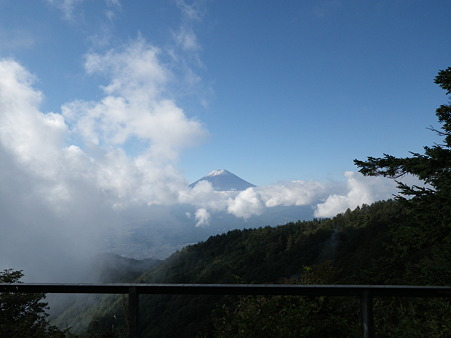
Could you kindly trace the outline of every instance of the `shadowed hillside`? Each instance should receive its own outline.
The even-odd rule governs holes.
[[[289,223],[283,226],[231,231],[222,235],[213,236],[203,242],[186,247],[160,263],[156,264],[134,281],[146,283],[291,283],[314,284],[385,284],[446,285],[451,279],[450,249],[445,235],[440,242],[436,234],[430,232],[430,242],[421,244],[413,234],[407,242],[407,233],[416,218],[400,202],[386,201],[348,211],[331,219]],[[264,299],[269,305],[258,317],[250,316],[257,302],[263,302],[254,297],[190,296],[141,295],[141,329],[144,336],[155,337],[196,337],[201,333],[208,337],[236,330],[241,327],[251,330],[247,325],[260,321],[281,311],[289,311],[292,322],[302,314],[304,324],[310,317],[312,332],[320,332],[314,318],[321,315],[326,322],[338,321],[358,336],[358,306],[354,300],[323,299],[308,302],[291,297],[285,298]],[[378,320],[383,322],[382,329],[389,332],[400,324],[404,317],[400,317],[393,322],[392,314],[396,313],[416,318],[410,325],[417,325],[423,321],[424,330],[429,330],[429,317],[443,319],[442,315],[451,309],[448,302],[429,303],[419,300],[408,303],[392,300],[375,306]],[[125,297],[108,296],[78,317],[77,321],[89,322],[83,316],[92,316],[87,329],[90,334],[102,332],[119,336],[126,332]],[[294,330],[294,323],[281,321],[274,327],[286,325]],[[349,336],[350,332],[346,329],[343,336]],[[418,307],[429,310],[421,313]]]

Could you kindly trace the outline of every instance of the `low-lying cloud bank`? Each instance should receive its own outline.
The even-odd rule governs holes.
[[[380,177],[366,177],[356,172],[345,172],[346,182],[333,182],[303,181],[299,180],[260,187],[252,187],[240,192],[219,192],[214,190],[210,183],[202,181],[189,192],[184,191],[181,199],[182,203],[188,203],[199,207],[199,212],[203,215],[197,225],[202,226],[208,225],[207,212],[225,211],[237,217],[244,218],[260,215],[269,208],[280,206],[305,206],[310,205],[314,211],[314,216],[320,218],[331,217],[348,209],[353,209],[362,204],[370,204],[376,201],[392,198],[397,192],[396,183],[392,180]]]
[[[381,178],[367,178],[355,172],[344,173],[348,182],[332,182],[296,181],[248,189],[241,192],[215,192],[208,182],[201,182],[192,189],[176,168],[177,158],[183,149],[200,143],[207,132],[200,122],[188,116],[168,95],[167,86],[172,73],[163,66],[159,58],[159,50],[142,39],[138,39],[122,49],[113,49],[102,54],[88,54],[84,62],[87,74],[102,74],[108,81],[102,86],[103,97],[97,101],[78,100],[64,104],[60,113],[44,113],[39,109],[44,95],[34,88],[35,77],[14,59],[0,59],[0,232],[0,268],[23,268],[32,273],[34,280],[47,281],[50,272],[53,280],[84,280],[76,266],[82,266],[87,257],[102,248],[106,233],[114,232],[127,222],[127,218],[138,205],[141,211],[148,205],[167,205],[188,204],[198,209],[193,216],[197,226],[208,226],[213,212],[226,212],[240,218],[249,218],[273,207],[312,205],[316,217],[329,217],[360,204],[388,198],[396,191],[394,182]]]

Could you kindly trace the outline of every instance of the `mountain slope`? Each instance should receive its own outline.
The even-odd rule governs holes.
[[[214,189],[218,191],[241,191],[246,189],[250,187],[255,187],[255,185],[246,181],[242,179],[236,175],[224,169],[219,170],[215,170],[193,183],[189,185],[192,189],[197,184],[202,181],[206,181],[211,183]]]
[[[450,229],[440,228],[441,236],[437,237],[430,223],[430,232],[415,233],[419,224],[415,214],[395,201],[385,201],[347,211],[331,219],[289,223],[282,226],[230,231],[226,234],[213,236],[203,242],[183,248],[164,261],[153,266],[135,281],[145,283],[291,283],[314,284],[400,284],[423,285],[449,285],[451,278],[451,249],[449,245]],[[243,302],[236,298],[224,296],[143,295],[140,299],[141,309],[141,331],[145,337],[213,337],[215,323],[222,323],[217,329],[224,334],[219,336],[236,337],[240,328],[246,328],[241,337],[251,337],[252,325],[263,326],[267,318],[275,318],[282,313],[288,313],[296,324],[302,319],[302,326],[292,326],[280,317],[279,328],[292,327],[291,337],[303,336],[298,329],[316,333],[306,336],[332,336],[324,334],[326,327],[329,331],[337,328],[337,337],[355,336],[354,328],[358,327],[358,305],[355,299],[338,300],[332,297],[302,300],[298,298],[279,299],[276,304],[266,298],[249,297]],[[422,332],[418,336],[442,337],[451,335],[450,302],[443,300],[402,299],[390,300],[378,299],[375,303],[375,314],[380,336],[402,336],[403,332]],[[119,297],[104,301],[87,312],[94,316],[90,329],[90,335],[101,334],[97,329],[108,330],[113,327],[126,331],[126,314],[123,309],[123,301]],[[267,301],[268,308],[260,308]],[[242,314],[249,318],[244,321]]]

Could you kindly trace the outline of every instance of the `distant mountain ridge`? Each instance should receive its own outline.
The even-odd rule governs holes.
[[[202,181],[207,181],[211,183],[215,191],[242,191],[248,189],[246,188],[255,187],[255,185],[246,181],[234,174],[224,169],[219,170],[215,170],[193,183],[189,185],[192,188],[197,184]]]

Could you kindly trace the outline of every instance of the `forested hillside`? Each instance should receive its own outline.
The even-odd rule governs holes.
[[[449,242],[449,231],[440,235],[432,230],[419,237],[410,231],[417,217],[400,202],[390,200],[350,210],[331,219],[289,223],[283,226],[231,231],[226,234],[214,236],[205,241],[185,248],[143,274],[136,281],[146,283],[291,283],[314,284],[384,284],[447,285],[451,279],[451,256]],[[352,299],[304,299],[293,297],[242,297],[172,296],[141,296],[141,329],[144,336],[157,337],[238,336],[247,337],[287,331],[284,336],[306,336],[335,334],[341,332],[343,336],[358,336],[358,302]],[[393,335],[403,332],[438,332],[451,334],[451,323],[448,319],[451,308],[448,302],[436,300],[430,301],[418,300],[410,301],[390,300],[377,300],[375,307],[377,323],[381,335]],[[106,333],[120,335],[126,332],[124,297],[110,297],[92,311],[86,313],[96,315],[89,328],[90,334]]]

